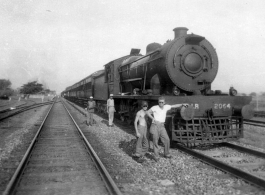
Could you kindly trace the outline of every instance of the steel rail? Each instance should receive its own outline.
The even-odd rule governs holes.
[[[265,121],[260,121],[254,120],[244,119],[245,122],[256,123],[261,124],[265,124]]]
[[[258,124],[252,123],[244,122],[245,125],[248,125],[260,127],[265,127],[265,123],[263,126],[262,124]]]
[[[78,130],[78,131],[81,136],[81,137],[83,140],[84,141],[89,153],[93,159],[94,162],[96,166],[99,171],[102,178],[105,183],[108,190],[110,194],[117,195],[122,195],[121,191],[119,189],[116,184],[113,180],[112,178],[105,167],[96,153],[93,148],[90,144],[74,119],[65,105],[64,101],[62,101],[63,104],[65,108],[75,125]]]
[[[264,117],[265,116],[265,112],[263,111],[255,111],[254,114],[254,116],[260,117]]]
[[[27,106],[26,106],[23,104],[24,105],[14,106],[14,109],[20,109],[27,108],[33,106],[35,106],[36,104],[35,102],[34,104]],[[6,109],[0,111],[0,113],[5,113],[11,111],[12,109],[11,108],[13,107],[10,107]],[[37,104],[37,105],[41,104],[45,104],[44,103],[41,103]]]
[[[27,163],[31,153],[39,135],[48,116],[55,103],[55,101],[54,101],[48,112],[45,117],[38,130],[35,136],[31,142],[31,143],[21,161],[12,177],[5,190],[3,193],[3,195],[7,195],[12,194],[20,178],[21,173],[22,174]]]
[[[246,153],[253,155],[254,155],[261,158],[265,158],[265,153],[255,150],[247,148],[237,145],[226,142],[222,143],[220,143],[219,146],[227,147],[233,149],[237,150],[241,152]]]
[[[28,110],[36,108],[47,105],[54,103],[52,102],[48,102],[46,103],[42,103],[37,105],[35,104],[27,107],[19,108],[20,110],[17,111],[11,114],[9,114],[9,115],[2,118],[0,118],[0,122],[1,121],[8,118],[23,112]],[[11,110],[9,109],[9,111],[13,111]]]
[[[186,153],[202,161],[207,164],[209,164],[214,167],[225,172],[230,174],[245,181],[263,189],[265,189],[265,180],[262,179],[256,176],[249,173],[243,171],[237,168],[235,168],[213,158],[200,153],[193,150],[185,147],[178,144],[175,144],[174,147],[181,151]]]
[[[265,127],[265,121],[261,121],[246,119],[244,119],[244,124],[249,125],[261,127]]]

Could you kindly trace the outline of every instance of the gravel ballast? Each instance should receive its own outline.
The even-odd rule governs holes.
[[[253,187],[241,180],[237,179],[211,167],[175,149],[170,150],[173,159],[167,159],[163,158],[163,147],[160,147],[160,159],[157,163],[153,159],[152,143],[147,155],[145,157],[145,162],[141,164],[137,163],[131,156],[135,151],[135,145],[136,141],[135,132],[133,127],[114,120],[115,127],[107,127],[107,116],[99,115],[95,115],[94,118],[98,123],[92,127],[85,126],[85,110],[75,105],[78,110],[72,106],[68,106],[79,124],[84,133],[111,175],[121,190],[125,194],[210,194],[265,194],[265,192],[255,187]]]
[[[38,129],[42,121],[50,106],[45,106],[33,109],[32,109],[14,116],[13,117],[0,122],[0,135],[1,133],[0,140],[0,193],[3,191],[14,173],[22,158],[30,144]]]

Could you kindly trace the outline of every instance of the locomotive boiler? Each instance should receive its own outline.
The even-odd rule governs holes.
[[[104,69],[95,73],[66,89],[65,94],[71,94],[69,99],[87,100],[90,95],[93,95],[97,103],[97,110],[100,112],[106,112],[106,101],[110,93],[114,94],[116,113],[116,117],[129,123],[133,122],[136,113],[140,108],[141,102],[144,100],[148,102],[150,107],[157,104],[157,101],[160,96],[164,96],[167,103],[171,105],[185,103],[189,104],[190,107],[172,110],[167,113],[166,128],[172,141],[180,142],[190,146],[199,144],[216,143],[238,139],[243,137],[243,119],[250,119],[253,115],[253,110],[250,106],[251,97],[247,96],[238,96],[236,90],[231,86],[226,94],[219,90],[212,90],[211,85],[217,74],[219,65],[216,50],[205,37],[198,35],[187,33],[188,29],[184,27],[180,27],[173,30],[175,34],[174,39],[166,41],[163,45],[156,43],[152,43],[146,46],[146,55],[141,55],[139,49],[132,49],[130,54],[114,60],[104,65]],[[79,97],[79,94],[87,94],[87,97]],[[87,92],[83,92],[86,88]]]
[[[192,34],[190,35],[187,34],[187,28],[179,27],[181,28],[174,28],[175,36],[174,40],[166,42],[163,46],[157,43],[150,43],[147,47],[145,56],[132,56],[123,61],[120,67],[120,72],[123,91],[130,91],[132,87],[146,90],[147,88],[151,94],[156,95],[164,94],[167,95],[174,95],[176,96],[181,94],[190,95],[197,93],[205,95],[211,93],[211,84],[217,75],[218,69],[218,58],[215,50],[211,44],[202,36]],[[143,93],[147,93],[147,91],[143,91]]]

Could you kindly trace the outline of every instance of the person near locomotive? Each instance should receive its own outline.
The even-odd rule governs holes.
[[[136,117],[134,123],[136,134],[137,140],[136,147],[136,151],[134,155],[132,156],[136,158],[137,162],[141,163],[144,162],[143,156],[147,153],[149,147],[148,143],[147,134],[147,124],[146,120],[148,104],[146,101],[142,101],[141,107],[143,108],[137,112]],[[138,123],[139,121],[139,125]]]
[[[107,101],[107,109],[109,120],[109,126],[111,127],[115,126],[113,124],[114,115],[114,112],[116,112],[114,104],[113,94],[110,94],[110,96],[108,100]]]
[[[164,157],[167,158],[171,158],[171,156],[169,152],[170,144],[170,140],[164,125],[165,124],[166,116],[167,111],[171,109],[172,108],[178,108],[184,106],[188,106],[188,104],[184,104],[166,105],[165,102],[165,98],[163,97],[159,97],[158,101],[158,105],[151,107],[147,112],[147,116],[151,118],[152,119],[152,123],[150,129],[150,133],[152,137],[154,153],[154,157],[155,161],[159,161],[158,143],[159,137],[164,146]]]
[[[87,111],[87,123],[88,127],[90,124],[92,127],[94,119],[93,118],[94,113],[94,109],[96,105],[95,101],[94,101],[92,96],[90,96],[90,98],[87,104],[87,108],[85,108]]]

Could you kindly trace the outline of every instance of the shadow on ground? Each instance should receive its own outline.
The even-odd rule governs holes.
[[[136,144],[137,143],[137,139],[136,138],[134,139],[128,140],[124,140],[119,142],[119,148],[120,148],[129,156],[133,157],[133,154],[135,154]],[[151,160],[155,159],[154,158],[152,154],[150,154],[150,152],[154,152],[152,151],[154,150],[149,147],[148,151],[145,155],[145,157]]]

